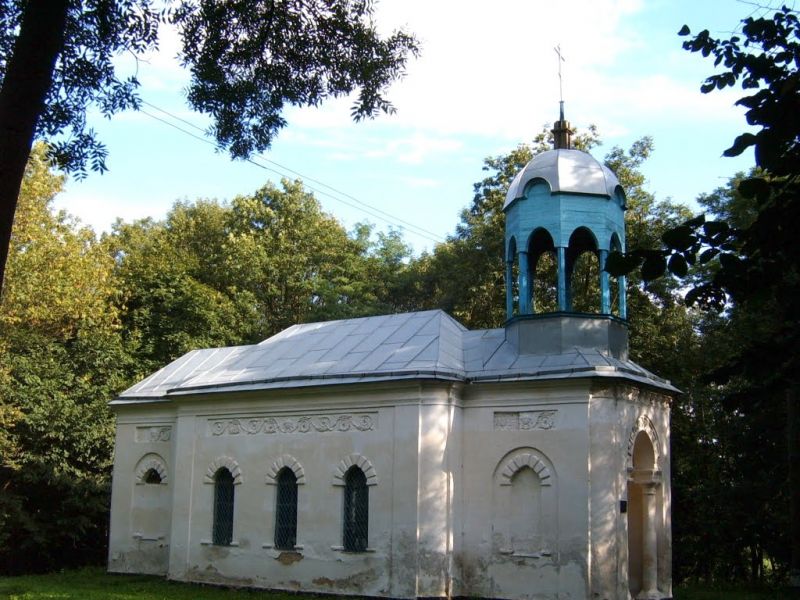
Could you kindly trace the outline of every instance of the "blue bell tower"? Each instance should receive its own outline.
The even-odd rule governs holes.
[[[574,314],[572,299],[572,276],[578,257],[587,252],[593,253],[598,259],[600,296],[596,304],[597,315],[612,316],[612,282],[604,268],[609,251],[625,249],[625,233],[624,214],[626,207],[625,193],[614,173],[588,153],[571,148],[571,131],[569,122],[565,120],[562,102],[560,118],[554,125],[554,149],[535,156],[516,176],[509,187],[503,209],[506,215],[505,238],[505,274],[507,319],[541,313],[541,307],[535,306],[533,291],[537,263],[545,253],[554,253],[557,276],[556,286],[557,308],[555,314]],[[626,319],[625,277],[617,279],[618,288],[616,317]]]

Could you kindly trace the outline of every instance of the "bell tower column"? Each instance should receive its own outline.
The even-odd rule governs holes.
[[[530,278],[529,274],[528,253],[524,251],[518,251],[519,261],[519,314],[526,315],[531,313],[531,309],[530,300],[531,296],[530,289]]]
[[[608,251],[601,249],[598,254],[598,258],[600,277],[601,303],[601,314],[611,314],[609,280],[609,275],[605,270]]]
[[[513,255],[506,259],[505,268],[506,303],[507,319],[511,319],[513,315]]]
[[[565,312],[569,311],[567,293],[567,285],[566,248],[562,247],[557,247],[557,291],[558,311]]]

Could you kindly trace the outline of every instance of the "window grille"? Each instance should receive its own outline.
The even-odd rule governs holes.
[[[212,540],[213,544],[218,545],[230,545],[233,538],[234,485],[233,477],[231,473],[228,469],[223,467],[216,472],[214,479],[214,512],[213,517]]]
[[[155,469],[151,468],[145,474],[143,479],[145,484],[162,484],[162,479],[159,473]]]
[[[343,545],[345,551],[362,552],[367,549],[368,529],[368,490],[366,476],[360,468],[353,466],[347,473],[345,477],[344,500],[344,512]]]
[[[275,549],[293,550],[296,544],[298,490],[297,479],[291,468],[284,467],[279,473],[277,479],[277,492],[275,522]]]

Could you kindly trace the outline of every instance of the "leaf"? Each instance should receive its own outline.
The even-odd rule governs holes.
[[[770,185],[764,178],[758,177],[745,179],[739,183],[738,190],[741,194],[747,198],[755,198],[761,202],[767,199],[770,193]]]
[[[662,276],[666,270],[667,264],[665,257],[659,252],[654,251],[649,253],[644,262],[641,269],[641,273],[643,280],[650,281],[658,278]]]
[[[706,236],[712,237],[730,230],[729,226],[726,222],[722,221],[707,221],[703,226],[703,230]]]
[[[690,34],[690,29],[685,23],[679,31],[677,35],[682,36],[686,36]]]
[[[701,264],[705,264],[712,260],[719,252],[719,250],[715,248],[711,248],[706,250],[701,253],[699,259]]]
[[[723,269],[730,271],[736,272],[740,270],[742,264],[739,258],[733,254],[729,253],[721,253],[719,256],[720,263]]]
[[[615,251],[610,253],[606,260],[605,268],[604,270],[614,277],[617,277],[629,274],[637,268],[641,262],[641,258],[632,254],[624,254]]]
[[[705,222],[705,214],[701,214],[691,219],[686,221],[683,225],[689,227],[694,228],[701,225]]]
[[[661,237],[664,244],[670,248],[678,250],[687,250],[697,239],[693,232],[692,227],[685,224],[666,231]]]
[[[710,92],[714,90],[716,87],[716,85],[714,81],[707,80],[706,82],[702,84],[700,89],[701,93],[705,94]]]
[[[687,262],[682,255],[678,254],[673,254],[670,258],[668,264],[668,268],[671,273],[677,276],[682,278],[686,276],[688,272],[688,267]]]
[[[734,141],[733,145],[722,153],[727,157],[732,157],[740,155],[747,148],[755,144],[757,140],[756,136],[750,133],[745,133],[738,136]]]

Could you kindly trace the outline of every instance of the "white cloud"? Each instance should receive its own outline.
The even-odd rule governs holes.
[[[55,209],[64,210],[71,215],[78,218],[83,225],[90,226],[98,235],[104,232],[109,232],[113,223],[119,218],[127,222],[148,217],[159,219],[164,217],[170,204],[158,201],[154,202],[132,201],[127,197],[100,196],[89,193],[84,190],[77,194],[70,193],[57,196],[54,201]]]
[[[529,138],[540,130],[542,122],[556,120],[559,94],[558,63],[553,47],[559,43],[567,60],[563,65],[563,85],[568,117],[584,126],[590,122],[601,124],[604,137],[626,133],[630,120],[650,118],[702,118],[723,122],[740,117],[731,108],[734,95],[721,93],[704,96],[698,92],[699,82],[688,83],[658,71],[659,56],[646,54],[653,51],[642,32],[625,28],[626,19],[644,8],[641,1],[577,0],[569,4],[534,1],[463,2],[416,0],[388,1],[379,2],[376,20],[385,31],[404,26],[422,41],[422,57],[410,62],[406,78],[395,84],[388,95],[399,111],[396,115],[378,117],[377,124],[398,131],[416,131],[426,137],[476,135],[513,141]],[[292,109],[286,113],[291,127],[315,129],[317,137],[327,138],[332,130],[349,129],[349,142],[354,142],[349,114],[351,99],[337,99],[317,108]],[[646,64],[639,69],[621,72],[620,61],[638,58]],[[415,162],[414,153],[397,155]]]
[[[443,153],[456,151],[462,147],[462,143],[457,140],[438,137],[433,137],[420,133],[415,133],[409,137],[392,140],[375,149],[369,150],[363,155],[367,158],[389,158],[405,164],[416,165],[423,163],[426,158],[433,154],[439,155]]]

